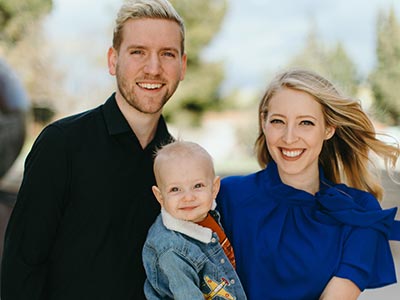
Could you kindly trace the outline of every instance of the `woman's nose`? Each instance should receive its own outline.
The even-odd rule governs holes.
[[[287,126],[283,136],[283,141],[288,144],[291,144],[297,141],[298,139],[297,133],[295,128],[291,126]]]

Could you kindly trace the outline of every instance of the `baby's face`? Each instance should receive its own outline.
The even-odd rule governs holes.
[[[211,208],[214,200],[219,189],[219,177],[215,177],[212,171],[210,164],[203,159],[178,157],[166,160],[159,165],[158,180],[158,187],[153,187],[153,191],[158,200],[165,210],[175,218],[194,222],[198,222],[204,219]]]

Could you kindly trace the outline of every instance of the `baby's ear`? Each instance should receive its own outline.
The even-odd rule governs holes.
[[[214,179],[213,184],[213,189],[212,194],[213,192],[213,198],[215,199],[219,191],[220,187],[220,176],[216,176]]]
[[[153,193],[155,196],[157,200],[160,204],[162,207],[163,205],[163,201],[162,194],[158,187],[154,185],[153,187],[152,185],[152,189]]]

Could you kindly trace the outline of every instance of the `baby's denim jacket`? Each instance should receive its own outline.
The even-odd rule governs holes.
[[[241,283],[234,269],[219,243],[218,235],[209,229],[195,223],[176,219],[162,209],[161,213],[150,229],[143,251],[143,260],[147,276],[144,289],[147,299],[151,300],[156,299],[189,299],[193,300],[216,299],[226,299],[247,300]],[[214,215],[219,224],[219,214],[215,210],[210,212]]]

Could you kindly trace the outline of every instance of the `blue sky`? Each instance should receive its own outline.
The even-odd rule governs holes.
[[[395,9],[396,15],[400,16],[400,1],[394,0],[299,0],[295,1],[289,0],[232,0],[230,10],[227,16],[222,30],[207,51],[207,57],[214,59],[223,59],[227,65],[228,85],[232,86],[253,87],[263,83],[268,75],[285,66],[289,59],[301,50],[304,45],[304,39],[309,31],[312,18],[317,25],[319,36],[325,45],[333,45],[339,41],[343,43],[346,50],[356,64],[361,74],[365,75],[373,66],[375,62],[375,28],[377,12],[381,9],[388,10],[392,5]]]
[[[317,24],[319,37],[327,47],[341,41],[363,77],[369,72],[375,63],[375,27],[377,14],[380,9],[387,11],[393,5],[400,22],[400,0],[296,0],[230,0],[229,9],[221,30],[204,53],[205,59],[224,61],[226,69],[225,91],[231,88],[256,89],[263,87],[269,76],[284,66],[303,47],[304,39],[309,30],[311,18]],[[69,84],[79,91],[79,86],[85,84],[85,80],[94,80],[90,75],[92,71],[96,73],[97,81],[107,77],[105,54],[110,43],[113,20],[121,1],[113,0],[54,0],[54,10],[45,23],[49,40],[57,49],[57,60],[66,73]],[[103,75],[98,69],[104,69]]]

